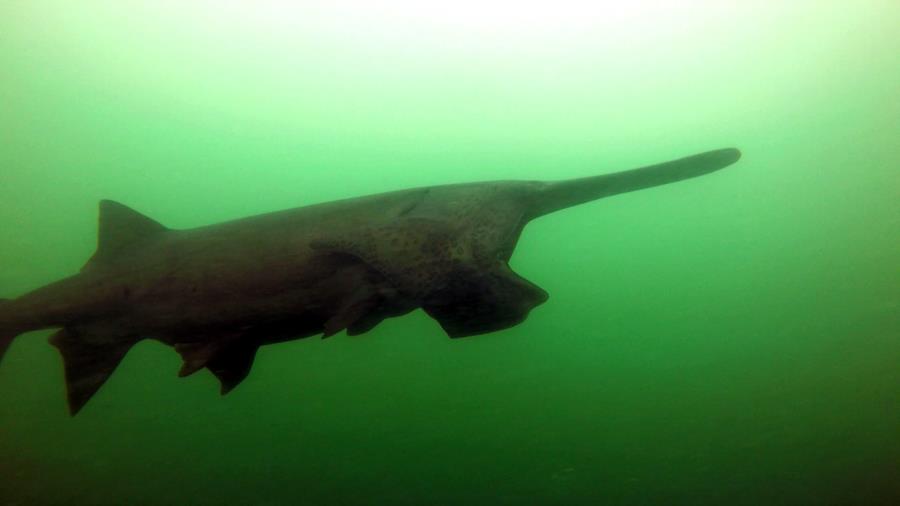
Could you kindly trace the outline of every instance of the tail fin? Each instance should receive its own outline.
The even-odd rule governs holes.
[[[711,151],[655,165],[605,175],[548,183],[539,192],[530,213],[532,218],[544,215],[565,208],[621,193],[628,192],[679,181],[707,174],[728,166],[739,160],[741,153],[738,149],[730,148]]]
[[[7,299],[0,299],[0,363],[2,363],[2,359],[14,338],[24,331],[10,326],[5,320],[3,313],[3,309],[10,301]]]

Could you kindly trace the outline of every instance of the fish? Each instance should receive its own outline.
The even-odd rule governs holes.
[[[97,250],[78,273],[15,298],[0,300],[0,362],[16,335],[35,330],[57,329],[48,340],[62,356],[69,412],[74,417],[109,378],[131,347],[142,340],[152,339],[173,347],[183,360],[178,376],[187,376],[205,368],[219,379],[221,395],[229,393],[248,376],[259,347],[319,335],[324,338],[343,332],[352,336],[366,333],[383,321],[422,308],[452,339],[508,329],[524,321],[532,309],[547,301],[549,293],[511,270],[509,260],[526,223],[556,211],[617,194],[663,185],[715,172],[740,160],[741,151],[730,147],[635,169],[561,181],[494,181],[422,187],[311,205],[190,229],[172,229],[124,205],[110,200],[100,201]]]

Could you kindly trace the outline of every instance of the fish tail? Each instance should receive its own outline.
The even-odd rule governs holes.
[[[13,320],[8,310],[11,301],[7,299],[0,299],[0,364],[13,339],[18,335],[25,331],[14,325],[12,321]]]

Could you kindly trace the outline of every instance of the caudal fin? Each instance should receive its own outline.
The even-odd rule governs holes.
[[[7,350],[18,333],[14,332],[8,332],[0,331],[0,363],[2,363],[3,358]]]
[[[3,358],[10,345],[14,338],[23,331],[12,326],[9,323],[5,321],[3,309],[10,301],[7,299],[0,299],[0,363],[2,363]]]

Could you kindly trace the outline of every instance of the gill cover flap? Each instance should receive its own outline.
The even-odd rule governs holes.
[[[107,263],[121,256],[128,251],[133,249],[169,230],[154,220],[120,203],[110,200],[102,200],[99,205],[99,217],[98,246],[96,251],[85,267]]]
[[[515,273],[504,264],[498,268],[484,271],[461,272],[451,277],[451,282],[431,295],[422,306],[426,313],[437,321],[451,338],[465,337],[505,329],[521,323],[532,309],[546,301],[549,297],[546,291]]]
[[[351,237],[326,237],[310,242],[314,250],[335,252],[352,255],[383,276],[401,291],[410,296],[422,296],[435,280],[447,277],[447,267],[451,262],[462,258],[469,254],[464,245],[456,244],[446,224],[434,219],[402,217],[387,225],[358,231]]]
[[[129,350],[139,340],[131,336],[123,336],[101,329],[78,327],[65,327],[50,337],[49,342],[58,349],[63,359],[69,409],[71,415],[75,416],[107,380],[114,371]]]

